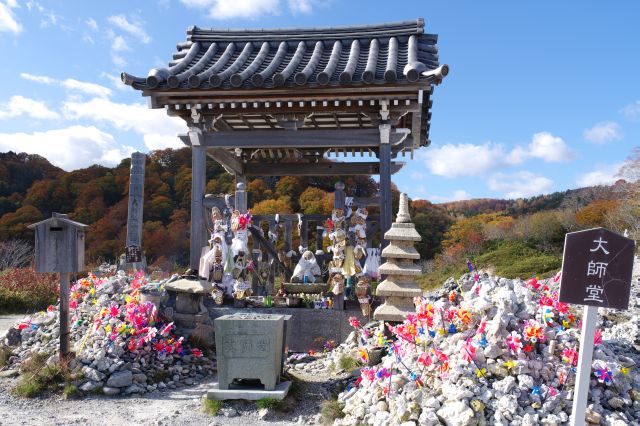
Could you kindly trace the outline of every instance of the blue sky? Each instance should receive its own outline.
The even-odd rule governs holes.
[[[149,110],[139,93],[118,83],[120,70],[144,76],[150,68],[166,65],[189,25],[225,28],[258,28],[368,24],[425,17],[427,31],[439,34],[440,61],[450,65],[450,75],[435,89],[430,148],[422,149],[392,180],[413,198],[424,198],[437,202],[465,198],[529,196],[587,185],[613,182],[618,168],[640,138],[640,31],[638,25],[640,2],[543,1],[529,2],[497,1],[424,1],[252,0],[74,1],[0,0],[0,48],[4,52],[0,75],[0,151],[14,150],[40,154],[67,171],[95,163],[114,165],[133,151],[180,146],[174,135],[185,130],[180,120],[167,118],[163,110]]]

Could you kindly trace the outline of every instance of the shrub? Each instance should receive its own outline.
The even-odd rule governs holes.
[[[13,354],[12,350],[8,347],[4,346],[0,346],[0,369],[4,367],[8,364],[9,359]]]
[[[202,408],[205,413],[210,415],[212,416],[216,416],[222,407],[224,403],[220,400],[216,400],[212,399],[204,398],[202,403],[203,407]]]
[[[263,409],[278,410],[280,409],[282,405],[282,401],[274,398],[262,398],[256,401],[256,407],[259,409]]]
[[[355,358],[349,356],[343,355],[342,355],[339,360],[338,364],[340,369],[342,369],[349,372],[354,370],[360,367],[361,363]]]
[[[526,278],[536,275],[544,276],[554,274],[561,266],[561,256],[556,254],[540,251],[532,247],[521,241],[501,241],[488,248],[486,252],[476,258],[478,267],[483,268],[488,266],[492,267],[495,274],[511,279],[518,278]]]
[[[327,400],[322,403],[320,413],[321,411],[322,420],[324,424],[334,424],[335,419],[342,418],[346,415],[342,410],[343,406],[336,400]]]
[[[33,268],[14,268],[5,270],[0,272],[0,313],[22,313],[41,310],[52,304],[56,303],[58,296],[59,282],[56,274],[37,274]]]
[[[66,384],[63,390],[63,394],[66,399],[71,399],[79,396],[79,391],[78,387],[72,384]]]
[[[45,364],[50,355],[46,353],[37,353],[22,364],[21,369],[22,374],[18,383],[13,392],[18,396],[30,398],[35,397],[46,392],[54,392],[59,390],[61,384],[65,384],[69,387],[69,383],[72,379],[66,363]],[[71,387],[65,391],[65,395],[72,392]]]

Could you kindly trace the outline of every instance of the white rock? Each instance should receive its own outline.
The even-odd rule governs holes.
[[[477,424],[477,420],[474,419],[474,412],[464,401],[448,401],[437,411],[437,415],[442,422],[447,426],[469,426]]]

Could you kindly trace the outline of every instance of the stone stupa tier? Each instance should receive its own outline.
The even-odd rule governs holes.
[[[421,241],[421,237],[410,220],[407,195],[403,193],[400,197],[399,211],[396,220],[383,237],[390,242],[381,254],[387,261],[379,267],[380,274],[386,275],[386,279],[377,286],[376,295],[386,298],[384,303],[375,310],[374,315],[375,320],[392,321],[403,321],[407,315],[415,312],[413,298],[422,295],[422,291],[416,283],[414,278],[422,273],[420,266],[414,263],[421,258],[414,246],[414,242]]]

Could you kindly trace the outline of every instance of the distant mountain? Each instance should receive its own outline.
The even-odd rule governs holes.
[[[450,215],[467,217],[487,213],[494,213],[503,212],[513,216],[519,216],[540,211],[571,207],[577,210],[598,199],[618,199],[620,195],[620,187],[625,185],[625,181],[620,181],[611,186],[598,186],[579,188],[526,198],[512,199],[496,199],[486,198],[456,201],[435,204],[445,209]]]

